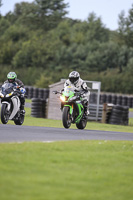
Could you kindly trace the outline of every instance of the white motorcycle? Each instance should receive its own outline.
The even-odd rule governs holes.
[[[20,107],[21,103],[19,97],[21,94],[20,90],[17,90],[22,86],[15,86],[11,83],[4,83],[1,88],[0,94],[1,102],[1,121],[3,124],[7,124],[8,120],[13,120],[16,125],[21,125],[23,124],[25,115],[22,113],[21,112]]]

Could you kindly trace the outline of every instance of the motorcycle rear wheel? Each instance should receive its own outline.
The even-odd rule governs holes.
[[[9,116],[7,112],[8,112],[7,109],[7,104],[2,104],[1,109],[1,121],[3,124],[7,124],[8,120],[9,120]]]
[[[70,112],[70,111],[69,107],[64,107],[63,110],[62,119],[63,125],[67,130],[71,125]]]
[[[23,115],[21,113],[19,118],[14,120],[14,123],[17,125],[22,125],[24,121],[24,117],[26,116]]]
[[[84,129],[85,128],[87,123],[87,119],[81,119],[79,123],[76,124],[76,127],[79,129]]]

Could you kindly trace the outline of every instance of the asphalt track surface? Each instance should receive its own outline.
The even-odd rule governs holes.
[[[61,141],[80,140],[122,140],[133,141],[133,133],[119,132],[104,131],[90,130],[67,129],[61,128],[38,127],[36,126],[21,126],[11,125],[5,124],[7,125],[0,124],[0,143],[4,143],[21,142],[28,142],[32,141],[37,142],[48,142]]]

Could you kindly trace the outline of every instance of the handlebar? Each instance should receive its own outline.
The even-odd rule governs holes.
[[[14,90],[14,95],[16,93],[21,94],[21,91],[17,90]]]
[[[85,95],[86,91],[82,91],[82,92],[75,90],[75,95],[78,97],[76,98],[80,98],[84,93]],[[53,91],[53,94],[62,94],[63,92],[63,90],[59,91]]]
[[[24,86],[22,85],[17,85],[16,87],[15,85],[13,89],[18,89]]]
[[[62,92],[58,91],[53,91],[53,94],[62,94]]]

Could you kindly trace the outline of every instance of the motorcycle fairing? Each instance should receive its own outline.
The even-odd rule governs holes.
[[[84,109],[82,104],[76,104],[78,105],[79,113],[78,117],[75,119],[75,123],[79,123],[82,117]]]
[[[7,109],[9,112],[11,105],[10,103],[6,101],[2,101],[2,104],[7,104]]]
[[[19,97],[15,96],[14,96],[10,99],[12,99],[13,107],[12,113],[11,114],[9,118],[9,119],[13,119],[13,118],[17,113],[20,107],[20,102]]]
[[[64,105],[64,107],[69,107],[70,109],[70,113],[72,116],[73,109],[71,105]]]
[[[75,103],[75,105],[77,108],[76,109],[78,113],[78,115],[76,119],[75,120],[74,119],[75,123],[79,123],[83,115],[84,109],[83,105],[82,104],[78,104],[76,105]],[[71,104],[67,104],[63,106],[71,108],[70,109],[70,115],[72,115],[73,111],[73,104],[69,105]]]

